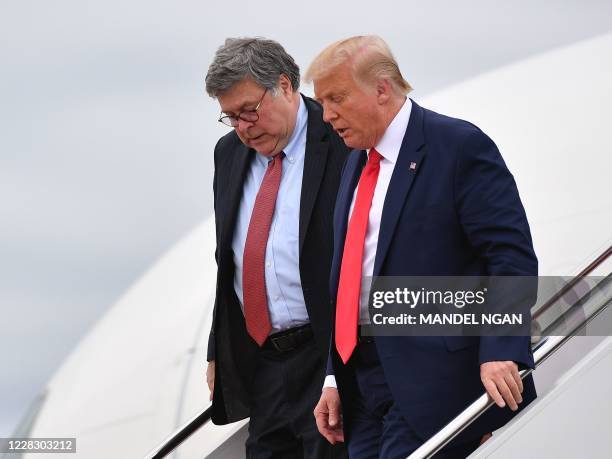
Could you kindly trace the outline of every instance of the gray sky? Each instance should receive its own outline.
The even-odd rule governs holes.
[[[416,89],[415,98],[496,67],[551,49],[612,30],[612,3],[604,1],[410,1],[402,2],[312,1],[305,4],[281,2],[123,1],[54,1],[2,0],[0,7],[0,365],[0,437],[9,435],[29,404],[68,353],[94,322],[160,255],[212,211],[212,149],[217,138],[227,130],[215,122],[219,107],[203,93],[203,77],[214,52],[226,36],[260,35],[280,40],[303,69],[320,49],[333,40],[352,35],[376,33],[387,39],[406,77]]]

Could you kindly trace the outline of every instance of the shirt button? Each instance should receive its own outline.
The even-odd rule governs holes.
[[[266,265],[266,267],[271,267],[271,262],[267,262]]]
[[[293,157],[289,157],[289,162],[293,163],[294,162],[294,158]]]
[[[277,294],[274,298],[275,301],[278,301],[279,300],[279,296]]]

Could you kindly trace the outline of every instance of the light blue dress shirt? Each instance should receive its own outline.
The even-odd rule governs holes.
[[[308,112],[301,96],[296,121],[296,125],[288,144],[283,150],[286,155],[282,162],[282,175],[266,249],[265,264],[265,276],[268,304],[272,329],[272,333],[309,323],[309,319],[302,291],[299,267],[299,224],[300,202],[305,153]],[[234,287],[244,313],[243,287],[242,283],[243,269],[243,255],[249,224],[257,193],[261,184],[270,159],[256,152],[245,179],[232,245],[235,267]]]

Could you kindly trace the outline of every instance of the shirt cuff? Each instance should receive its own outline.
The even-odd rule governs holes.
[[[336,380],[334,375],[327,375],[325,378],[323,388],[331,387],[336,388],[337,388]]]

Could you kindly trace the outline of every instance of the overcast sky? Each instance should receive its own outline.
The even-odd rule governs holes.
[[[311,1],[304,4],[293,2],[116,1],[57,1],[0,0],[0,437],[9,435],[35,395],[40,392],[56,368],[96,320],[157,258],[212,211],[212,147],[226,129],[217,123],[218,106],[203,93],[203,78],[215,50],[227,36],[266,36],[280,41],[303,69],[328,42],[351,35],[377,33],[386,39],[395,53],[406,79],[415,87],[415,98],[491,69],[551,49],[612,30],[612,1],[407,1],[401,2]]]

